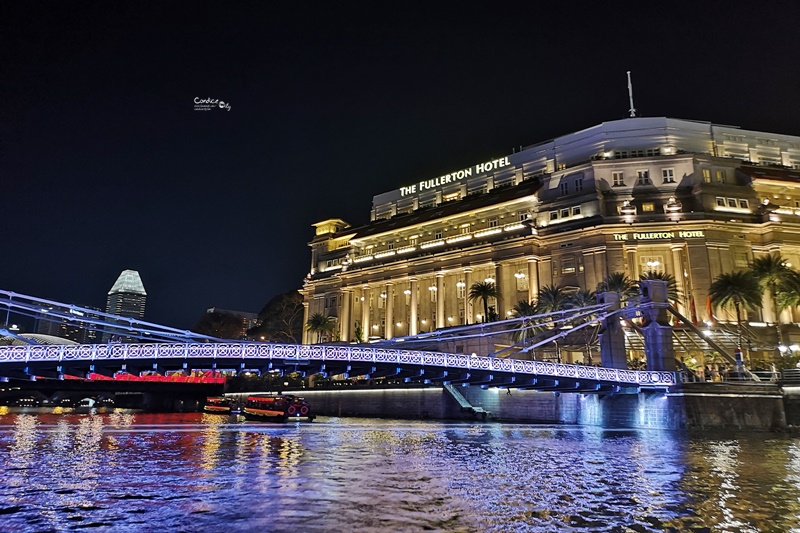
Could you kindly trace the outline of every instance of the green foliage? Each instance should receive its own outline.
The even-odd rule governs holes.
[[[723,308],[731,305],[735,308],[737,327],[737,346],[741,346],[741,309],[757,309],[761,303],[761,291],[757,280],[751,271],[738,271],[731,273],[724,273],[720,275],[712,282],[709,293],[712,305]]]
[[[484,312],[483,317],[483,322],[489,321],[489,316],[488,301],[492,298],[499,299],[499,294],[496,285],[492,282],[476,282],[469,288],[468,297],[469,301],[482,300]]]
[[[303,297],[296,289],[286,293],[276,296],[269,301],[259,313],[259,324],[247,331],[248,336],[254,339],[268,342],[299,343],[302,337],[303,323]]]
[[[597,286],[596,293],[609,292],[617,292],[620,296],[620,303],[628,299],[638,295],[638,284],[623,273],[619,272],[615,272],[610,274],[602,281]]]
[[[244,318],[236,313],[212,311],[204,314],[202,318],[191,328],[191,331],[205,335],[225,339],[242,339],[244,332]]]
[[[336,322],[332,317],[318,313],[314,313],[309,318],[305,326],[308,331],[316,333],[317,339],[317,343],[322,342],[323,336],[333,332],[336,326]]]
[[[659,271],[644,272],[639,278],[639,282],[649,280],[666,281],[667,285],[667,296],[668,300],[674,302],[683,300],[683,294],[679,291],[675,277],[673,275]]]

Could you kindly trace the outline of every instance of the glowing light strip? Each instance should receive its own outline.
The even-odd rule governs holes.
[[[357,263],[367,261],[373,259],[373,257],[372,255],[368,255],[366,256],[357,257],[352,261],[355,263]]]
[[[381,258],[395,255],[396,252],[393,250],[389,251],[388,251],[375,254],[374,258],[378,259]]]
[[[513,224],[509,224],[503,227],[504,232],[505,231],[513,231],[519,229],[521,229],[525,227],[523,224],[519,223],[515,223]]]
[[[451,244],[449,243],[454,243],[467,240],[472,239],[472,235],[466,234],[465,235],[461,235],[447,239],[445,243]]]
[[[499,228],[491,228],[493,229],[489,229],[477,232],[474,234],[476,238],[500,233],[503,231]]]
[[[438,241],[433,241],[425,243],[420,246],[420,248],[424,249],[443,245],[445,244],[445,240],[436,240]]]
[[[416,250],[417,248],[414,246],[411,246],[402,248],[396,250],[397,254],[403,254],[411,252]]]

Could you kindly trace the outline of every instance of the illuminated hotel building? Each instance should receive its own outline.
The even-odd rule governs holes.
[[[315,223],[316,235],[310,243],[312,262],[303,289],[306,322],[314,312],[338,318],[338,330],[329,340],[354,341],[358,324],[363,339],[404,336],[483,320],[483,305],[468,300],[469,286],[478,281],[494,281],[501,297],[490,303],[498,318],[507,318],[516,302],[536,300],[540,287],[551,285],[593,290],[610,273],[623,272],[636,281],[644,271],[661,271],[673,275],[684,298],[677,306],[688,315],[693,302],[698,320],[706,320],[708,288],[717,275],[746,268],[753,257],[778,251],[794,265],[800,265],[800,137],[752,131],[705,122],[660,118],[628,118],[601,124],[433,178],[429,177],[374,197],[369,223],[356,228],[337,218]],[[770,304],[750,318],[774,323]],[[780,319],[792,322],[791,311],[785,311]],[[305,332],[306,344],[316,338]]]

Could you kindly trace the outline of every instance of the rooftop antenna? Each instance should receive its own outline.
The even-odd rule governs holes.
[[[636,111],[634,107],[633,98],[632,82],[631,81],[630,71],[627,71],[628,87],[629,97],[630,103],[630,107],[629,111],[632,118],[636,116],[635,113]]]

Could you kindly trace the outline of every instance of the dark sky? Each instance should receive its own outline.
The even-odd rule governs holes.
[[[189,328],[209,306],[256,312],[273,296],[299,287],[310,266],[311,223],[335,216],[356,225],[367,222],[373,195],[508,153],[513,149],[628,115],[627,70],[632,72],[638,114],[702,120],[800,136],[800,4],[793,0],[762,3],[710,2],[519,3],[305,2],[31,2],[0,0],[0,228],[0,289],[83,305],[104,306],[107,292],[122,269],[138,269],[148,292],[148,321]],[[231,110],[194,111],[194,97],[219,99],[229,103]]]

